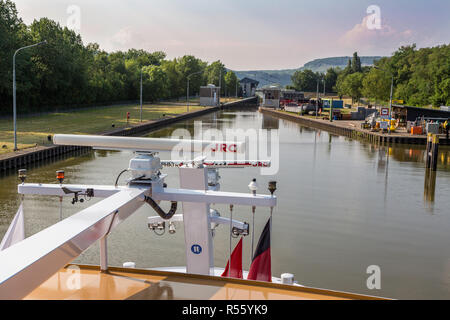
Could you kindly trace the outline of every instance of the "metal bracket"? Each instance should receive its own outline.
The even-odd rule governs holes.
[[[79,196],[83,196],[82,195],[86,196],[90,198],[94,197],[94,189],[92,188],[87,188],[85,192],[84,193],[80,190],[76,191],[71,190],[66,187],[63,187],[61,188],[65,194],[74,194],[74,198],[73,198],[71,203],[74,204],[77,202],[83,203],[84,201],[84,199],[79,199]]]

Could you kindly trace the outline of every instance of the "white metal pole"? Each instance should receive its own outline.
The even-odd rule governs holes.
[[[186,95],[187,107],[187,112],[189,112],[189,85],[190,77],[194,75],[202,73],[204,71],[198,71],[200,72],[196,72],[191,74],[187,76],[187,91]]]
[[[16,50],[13,56],[13,112],[14,132],[14,151],[18,151],[17,144],[17,118],[16,97],[16,77],[15,62],[17,53],[22,50],[43,44],[46,44],[47,42],[45,39],[44,41],[31,45],[20,48]]]
[[[202,201],[197,203],[189,201],[181,201],[182,205],[186,256],[186,273],[195,274],[214,275],[214,250],[211,230],[210,203],[215,203],[215,201]],[[179,185],[181,189],[198,190],[208,190],[207,168],[179,168]],[[166,187],[164,191],[168,191]],[[154,197],[155,191],[152,195]]]
[[[181,141],[187,141],[182,139],[158,138],[126,137],[91,135],[79,135],[55,134],[53,137],[53,143],[57,145],[65,145],[86,146],[99,148],[103,148],[107,150],[122,150],[145,151],[171,151],[174,147],[178,146]],[[190,140],[192,143],[192,152],[205,152],[213,149],[216,144],[225,144],[226,148],[232,147],[234,153],[244,153],[245,142],[241,141],[222,141]]]
[[[227,84],[225,80],[224,85],[224,98],[226,102],[227,96]]]
[[[59,207],[60,221],[62,220],[63,208],[62,209],[63,198],[61,195],[59,198]]]
[[[186,97],[187,103],[187,112],[189,112],[189,77],[188,75],[187,82],[187,99]]]
[[[142,73],[142,69],[141,67],[140,82],[140,122],[142,122],[142,113],[143,97],[143,88]]]
[[[250,265],[251,265],[253,257],[254,249],[254,242],[255,224],[255,208],[253,205],[252,210],[252,231],[251,246],[251,250]]]
[[[391,84],[390,99],[389,116],[389,132],[390,134],[391,122],[392,117],[391,113],[392,105],[393,87],[393,84],[394,78],[392,73],[391,76],[392,77]]]
[[[14,55],[13,58],[13,113],[14,133],[14,151],[17,151],[17,135],[16,116],[16,78],[15,63],[16,55],[19,50],[17,50]]]
[[[233,211],[233,205],[230,205],[230,227],[229,244],[229,256],[228,273],[228,277],[231,277],[231,264],[232,246],[232,229]]]
[[[324,89],[323,96],[325,99],[326,90],[325,83],[325,79],[323,79]],[[323,109],[322,110],[323,112]]]
[[[316,104],[315,117],[317,118],[318,107],[319,91],[319,80],[317,80],[317,91],[316,100]]]

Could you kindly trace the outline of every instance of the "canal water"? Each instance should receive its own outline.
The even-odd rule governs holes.
[[[260,176],[258,168],[238,169],[220,169],[222,191],[249,192],[247,185],[255,176],[258,180],[259,192],[268,194],[267,183],[271,180],[278,181],[278,205],[273,212],[272,257],[272,272],[275,277],[286,272],[293,273],[299,283],[309,286],[395,298],[428,299],[450,299],[450,149],[441,148],[436,179],[425,179],[424,148],[419,146],[378,146],[312,129],[287,121],[263,115],[252,110],[233,112],[219,112],[198,118],[204,129],[215,128],[222,130],[233,128],[278,130],[280,138],[280,168],[274,176]],[[108,244],[110,264],[121,266],[123,262],[134,261],[138,267],[185,266],[183,229],[179,225],[176,233],[159,236],[147,229],[147,217],[155,214],[149,206],[144,206],[111,233]],[[55,183],[55,170],[65,169],[67,183],[98,184],[113,184],[118,173],[127,166],[132,153],[122,152],[92,151],[80,156],[73,156],[29,168],[27,182]],[[27,237],[59,221],[59,203],[56,197],[26,196],[24,204]],[[0,237],[4,234],[20,203],[16,190],[18,181],[15,172],[0,177]],[[224,267],[228,257],[229,239],[228,226],[222,225],[217,230],[214,239],[216,267]],[[256,208],[255,238],[256,242],[269,216],[269,208]],[[193,133],[194,119],[147,135],[153,137],[169,137],[174,129],[184,128]],[[99,264],[98,245],[94,245],[80,256],[75,262],[90,264]],[[366,272],[369,266],[379,266],[381,289],[368,290],[367,279],[372,275]],[[63,203],[63,219],[99,200],[72,205],[68,197]],[[236,206],[232,216],[242,221],[251,221],[251,208]],[[250,262],[250,236],[244,238],[243,259],[244,270],[248,270]],[[178,187],[178,168],[163,169],[169,175],[166,181],[170,187]],[[215,206],[224,217],[229,215],[228,206]],[[162,151],[160,159],[169,159],[169,153]],[[120,184],[127,180],[124,174]],[[238,240],[233,239],[233,247]]]

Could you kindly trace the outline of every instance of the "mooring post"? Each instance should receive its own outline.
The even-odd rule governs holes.
[[[431,160],[430,162],[431,156],[431,152],[432,138],[432,134],[430,133],[429,132],[427,136],[426,149],[426,169],[429,169],[431,164]]]
[[[438,155],[439,143],[439,139],[438,135],[434,134],[432,137],[431,156],[431,169],[432,171],[436,171],[437,169]]]
[[[424,193],[424,199],[428,202],[434,202],[435,195],[436,175],[436,171],[426,170],[425,176]]]

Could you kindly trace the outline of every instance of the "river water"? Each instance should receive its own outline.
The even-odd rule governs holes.
[[[395,298],[428,299],[450,299],[450,149],[441,147],[437,174],[434,188],[425,188],[424,148],[419,146],[402,146],[388,147],[378,146],[312,129],[284,120],[274,118],[251,110],[232,112],[220,112],[195,119],[202,122],[203,128],[215,128],[222,130],[229,128],[278,130],[280,138],[280,168],[274,176],[261,176],[258,168],[238,169],[220,169],[222,191],[249,192],[247,185],[256,176],[260,188],[258,193],[267,193],[267,181],[278,180],[278,205],[273,212],[272,257],[272,272],[275,277],[285,272],[293,273],[299,283],[309,286]],[[149,206],[144,206],[114,230],[109,238],[108,245],[110,264],[121,266],[124,261],[133,261],[140,267],[185,266],[184,247],[184,233],[180,225],[174,235],[157,236],[147,228],[146,218],[154,214]],[[81,156],[73,156],[29,168],[27,182],[55,183],[55,170],[64,169],[66,173],[65,183],[100,184],[113,184],[118,173],[127,166],[132,152],[91,151]],[[27,237],[59,221],[59,203],[56,197],[26,196],[24,204]],[[16,190],[18,181],[15,173],[0,176],[0,237],[4,234],[20,203]],[[218,228],[214,239],[216,267],[224,267],[228,257],[229,239],[228,226],[223,225]],[[374,265],[380,268],[381,289],[367,289],[367,268]],[[147,135],[153,137],[168,137],[175,128],[184,128],[193,133],[194,120],[189,120]],[[75,262],[99,265],[98,243],[82,254]],[[269,216],[269,208],[256,208],[255,243]],[[68,197],[63,203],[63,219],[99,200],[72,205]],[[232,217],[243,221],[251,221],[251,208],[236,206]],[[166,180],[170,188],[179,186],[177,168],[166,168],[163,172],[169,174]],[[244,238],[243,267],[248,270],[250,262],[250,236]],[[216,206],[222,216],[229,216],[228,206]],[[169,159],[169,153],[162,151],[160,159]]]

